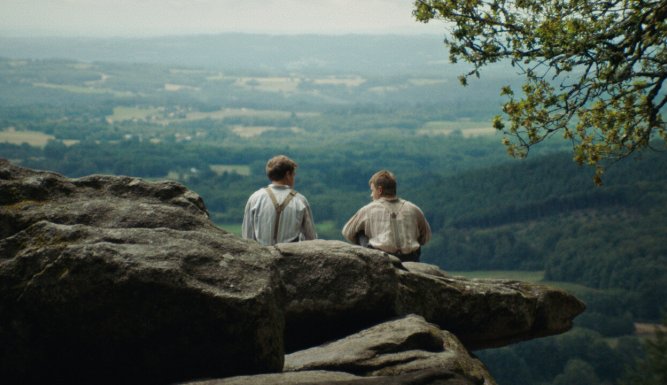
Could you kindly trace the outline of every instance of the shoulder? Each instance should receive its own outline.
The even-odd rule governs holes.
[[[358,211],[358,213],[363,213],[368,212],[379,209],[383,209],[383,207],[382,203],[376,200],[375,200],[361,207]]]
[[[249,200],[254,200],[258,199],[263,196],[267,195],[266,188],[261,188],[254,192],[249,198]]]

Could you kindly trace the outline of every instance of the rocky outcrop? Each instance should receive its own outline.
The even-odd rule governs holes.
[[[428,320],[453,333],[471,350],[498,347],[521,341],[562,333],[571,329],[573,319],[585,310],[585,305],[573,296],[565,291],[542,285],[511,280],[468,279],[460,277],[447,276],[443,271],[433,272],[437,267],[423,264],[405,263],[410,273],[401,275],[402,289],[399,293],[398,312],[403,314],[410,313],[420,314]]]
[[[507,280],[474,280],[449,276],[435,266],[421,263],[401,263],[397,258],[378,251],[334,241],[314,241],[298,244],[277,244],[276,262],[285,283],[287,299],[286,310],[286,335],[287,351],[293,351],[328,341],[394,317],[410,314],[417,314],[453,333],[470,349],[476,349],[501,346],[514,342],[564,332],[571,328],[573,318],[585,309],[582,303],[564,291],[544,286]]]
[[[69,180],[55,174],[35,172],[0,163],[0,218],[2,237],[0,241],[0,383],[165,383],[201,377],[281,371],[283,363],[283,288],[268,250],[219,230],[209,222],[203,204],[197,195],[174,183],[148,183],[137,179],[98,176]]]
[[[10,236],[41,220],[62,224],[80,224],[103,228],[155,228],[162,227],[184,231],[189,230],[216,229],[210,221],[205,206],[200,196],[175,182],[148,183],[138,178],[96,175],[75,179],[68,179],[56,173],[32,170],[14,166],[5,160],[0,159],[0,204],[1,208],[0,223],[0,239]]]
[[[482,363],[477,359],[471,356],[459,341],[452,333],[442,330],[436,325],[428,323],[421,316],[410,315],[380,324],[331,343],[286,355],[284,371],[325,370],[341,371],[364,376],[391,376],[399,374],[417,372],[438,368],[444,371],[458,374],[476,384],[494,385],[495,383]]]
[[[467,349],[495,346],[569,330],[573,318],[583,310],[583,304],[565,292],[543,286],[511,281],[471,280],[449,276],[433,265],[406,263],[384,253],[334,241],[315,241],[264,247],[228,234],[212,224],[200,196],[173,182],[148,182],[129,177],[97,176],[69,179],[57,174],[24,169],[0,159],[0,381],[24,383],[62,382],[77,383],[168,383],[200,379],[223,383],[253,383],[446,384],[493,383],[479,362],[469,355]],[[356,354],[326,360],[345,350]],[[287,372],[281,373],[287,348]],[[321,344],[350,336],[325,346]]]
[[[242,376],[190,383],[187,385],[246,385],[269,384],[453,384],[495,385],[495,382],[482,363],[468,352],[453,334],[441,330],[435,325],[427,323],[421,316],[409,315],[398,319],[385,322],[331,343],[286,355],[284,372],[257,376]]]
[[[482,385],[472,382],[465,377],[438,367],[430,369],[408,373],[404,373],[393,376],[358,376],[341,372],[319,371],[292,372],[251,376],[243,376],[190,383],[186,385],[308,385]]]

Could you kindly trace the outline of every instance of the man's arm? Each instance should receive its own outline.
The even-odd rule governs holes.
[[[352,216],[344,226],[342,230],[342,235],[349,241],[354,244],[359,244],[358,234],[364,230],[365,226],[364,221],[364,217],[361,209]]]
[[[432,233],[431,232],[430,226],[424,215],[422,211],[418,208],[420,214],[419,219],[418,225],[419,229],[419,238],[418,240],[421,246],[422,245],[426,244],[431,238]]]
[[[301,232],[304,240],[312,240],[317,238],[317,236],[313,218],[312,212],[306,199],[304,201],[306,208],[304,218],[302,223]]]
[[[254,218],[252,214],[252,197],[248,199],[245,207],[243,220],[242,224],[241,237],[248,239],[255,239],[254,234]]]

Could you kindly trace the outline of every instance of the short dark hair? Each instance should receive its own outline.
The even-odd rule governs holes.
[[[292,160],[286,156],[282,155],[278,155],[270,159],[269,160],[266,165],[266,173],[268,178],[272,181],[278,181],[284,178],[288,172],[292,172],[298,167],[297,163]]]
[[[382,196],[396,196],[397,182],[394,174],[386,170],[382,170],[377,172],[370,178],[369,183],[377,187],[382,187]]]

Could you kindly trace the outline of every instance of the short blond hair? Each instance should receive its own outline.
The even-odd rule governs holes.
[[[277,155],[270,159],[269,160],[266,165],[266,174],[268,178],[272,181],[277,181],[281,180],[285,177],[288,172],[293,172],[299,165],[291,159],[286,156],[282,155]]]
[[[393,173],[387,170],[382,170],[377,172],[371,177],[369,181],[369,186],[371,184],[377,188],[382,186],[382,196],[396,196],[397,184],[396,178]]]

